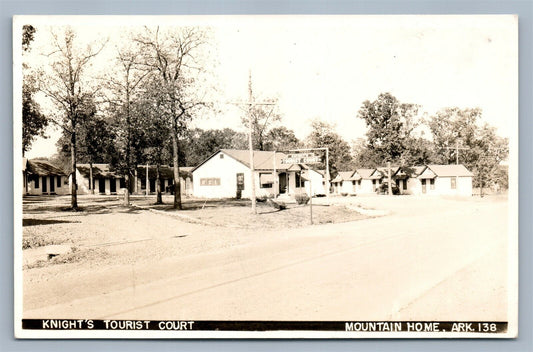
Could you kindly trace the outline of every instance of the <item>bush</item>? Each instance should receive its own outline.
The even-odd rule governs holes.
[[[264,195],[256,197],[256,201],[259,202],[264,202],[268,199],[266,195]]]
[[[340,194],[344,197],[348,195],[348,193],[347,192],[343,192]]]
[[[259,202],[265,202],[269,199],[273,199],[274,197],[274,195],[272,194],[267,194],[265,195],[261,195],[256,197],[256,201]]]
[[[302,204],[306,204],[309,202],[310,198],[307,194],[303,193],[301,194],[297,194],[295,195],[295,199],[297,203],[297,204],[302,205]]]
[[[389,194],[388,193],[388,184],[385,182],[384,182],[378,187],[377,192],[377,193],[385,195]],[[394,183],[392,183],[392,194],[395,195],[400,195],[400,191],[396,184]]]

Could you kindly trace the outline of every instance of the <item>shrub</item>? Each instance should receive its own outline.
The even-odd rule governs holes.
[[[297,204],[302,205],[302,204],[306,204],[309,202],[310,198],[307,194],[303,193],[301,194],[297,194],[295,195],[295,199],[297,203]]]
[[[340,194],[344,197],[348,195],[348,193],[347,192],[343,192]]]
[[[256,201],[259,202],[265,202],[267,200],[267,196],[266,195],[263,195],[256,197]]]

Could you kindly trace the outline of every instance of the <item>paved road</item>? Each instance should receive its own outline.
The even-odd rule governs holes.
[[[270,241],[267,236],[262,241],[222,251],[181,258],[171,258],[147,268],[132,268],[119,275],[111,269],[101,274],[121,280],[119,287],[104,293],[25,311],[24,318],[162,319],[213,320],[410,320],[507,320],[507,202],[485,202],[428,200],[426,204],[410,207],[401,202],[393,201],[384,206],[393,213],[388,216],[350,223],[322,225],[288,231],[285,237]],[[381,201],[375,197],[359,201],[378,208]],[[68,291],[68,283],[63,283],[63,288]]]

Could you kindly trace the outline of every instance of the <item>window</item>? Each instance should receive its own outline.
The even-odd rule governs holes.
[[[56,185],[59,189],[61,186],[61,176],[57,176],[56,179]]]
[[[220,154],[220,158],[219,156],[220,159],[224,159],[224,154]]]
[[[430,179],[430,189],[433,190],[435,189],[435,179]]]
[[[220,178],[201,178],[200,181],[200,185],[203,186],[220,186]]]
[[[295,173],[295,184],[297,188],[301,188],[305,186],[305,183],[301,175],[301,173]]]
[[[259,174],[260,184],[260,188],[272,188],[273,184],[273,175],[270,173],[261,173]]]
[[[119,179],[120,185],[119,183],[119,188],[126,188],[126,185],[125,178],[121,178]]]
[[[451,185],[451,189],[456,189],[456,179],[457,178],[453,177],[451,179],[450,177]]]
[[[35,176],[34,185],[35,183],[35,188],[39,188],[40,186],[39,184],[40,178],[39,176]]]
[[[238,192],[243,190],[245,189],[244,178],[244,173],[237,173],[236,176],[236,188]]]
[[[374,180],[376,179],[372,180],[372,188],[374,192],[376,189],[376,180]]]

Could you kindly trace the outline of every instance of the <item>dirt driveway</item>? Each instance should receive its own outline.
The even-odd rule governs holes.
[[[431,293],[439,290],[459,294],[455,273],[464,272],[463,277],[471,278],[470,265],[505,243],[506,215],[498,217],[507,204],[504,199],[454,199],[426,198],[424,203],[414,197],[375,197],[339,197],[328,202],[338,204],[388,210],[388,216],[334,224],[325,224],[282,230],[225,227],[193,223],[161,212],[123,208],[119,205],[100,208],[96,199],[91,215],[64,212],[59,218],[56,211],[46,212],[37,205],[28,206],[25,216],[40,221],[69,221],[28,226],[23,230],[30,232],[37,227],[48,228],[51,234],[62,234],[74,243],[86,257],[55,265],[28,267],[24,270],[24,317],[97,317],[169,319],[185,314],[195,319],[245,319],[280,318],[345,318],[343,314],[360,312],[358,319],[401,318],[400,314],[419,314],[428,311],[417,306],[423,296],[432,303],[442,297]],[[494,286],[493,296],[485,297],[490,304],[505,297],[505,258],[499,250],[490,262],[494,278],[476,275],[484,280],[481,284]],[[380,299],[371,304],[365,297],[371,292]],[[297,298],[285,302],[271,299],[284,296]],[[505,314],[505,304],[494,313],[500,317]],[[479,310],[469,308],[473,316],[479,317]],[[262,294],[265,304],[256,305]],[[322,309],[313,312],[313,305]],[[398,262],[387,264],[393,258]],[[479,228],[483,233],[472,231]]]

